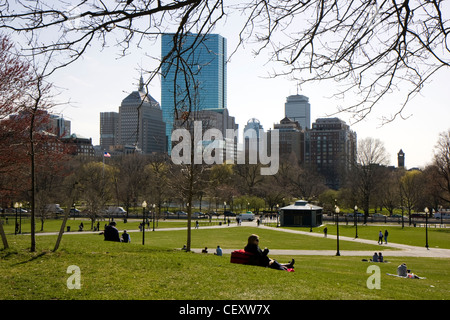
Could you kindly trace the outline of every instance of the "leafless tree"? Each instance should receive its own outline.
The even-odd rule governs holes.
[[[198,121],[202,120],[197,99],[198,95],[198,87],[191,87],[190,98],[183,101],[189,104],[186,110],[181,113],[174,123],[174,128],[179,129],[188,134],[180,136],[178,141],[172,141],[177,146],[172,149],[172,160],[177,157],[177,162],[174,162],[175,166],[172,166],[172,180],[171,178],[172,188],[178,190],[180,197],[187,206],[187,237],[186,250],[190,252],[191,246],[191,232],[192,210],[194,198],[197,190],[201,190],[201,185],[206,183],[203,179],[205,170],[208,168],[203,159],[199,162],[198,155],[203,155],[203,145],[199,145],[197,140],[203,131],[210,128],[210,123],[207,121]],[[200,134],[196,130],[201,130]]]
[[[387,165],[388,161],[388,155],[382,142],[378,139],[371,138],[362,139],[358,142],[357,161],[353,169],[352,182],[357,187],[357,191],[359,196],[359,201],[362,205],[365,215],[364,223],[366,223],[369,212],[369,208],[374,191],[381,180],[379,175],[380,169],[380,165]]]
[[[385,121],[390,121],[402,115],[405,106],[415,94],[419,93],[430,78],[437,72],[448,67],[450,62],[448,40],[450,25],[448,4],[441,0],[424,1],[416,0],[354,0],[330,1],[324,0],[288,1],[248,0],[236,2],[197,0],[166,1],[160,0],[120,0],[112,2],[80,0],[76,1],[62,1],[42,0],[34,2],[19,0],[12,4],[6,0],[0,0],[0,28],[8,32],[24,35],[30,43],[40,43],[36,46],[24,44],[24,48],[34,53],[56,52],[54,68],[61,68],[77,60],[87,52],[90,46],[98,43],[103,47],[117,45],[122,55],[128,54],[132,47],[148,45],[158,40],[163,33],[172,32],[174,40],[172,49],[166,56],[158,58],[161,63],[153,70],[149,70],[149,82],[160,73],[162,63],[168,63],[176,68],[184,62],[179,59],[189,49],[181,46],[189,32],[201,35],[193,46],[202,42],[202,38],[232,15],[240,15],[242,20],[236,51],[249,42],[255,45],[254,54],[268,53],[269,60],[281,63],[271,76],[287,76],[301,84],[312,81],[335,80],[340,86],[335,96],[342,97],[352,95],[358,98],[355,103],[342,106],[339,111],[353,112],[357,120],[364,118],[383,97],[398,89],[404,95],[402,104],[385,116]],[[190,74],[180,74],[188,83]],[[191,99],[187,92],[186,99]]]
[[[412,223],[412,218],[411,213],[413,209],[417,209],[418,204],[421,196],[421,190],[420,177],[423,172],[416,170],[413,171],[408,171],[404,173],[400,180],[400,194],[402,206],[408,210],[409,218],[409,225],[413,224]]]
[[[450,129],[445,132],[440,133],[439,138],[435,150],[434,163],[438,177],[435,182],[440,190],[439,196],[441,200],[447,202],[445,203],[450,203]]]
[[[161,218],[161,208],[165,200],[169,193],[169,178],[170,164],[169,160],[166,155],[160,154],[155,154],[150,157],[150,162],[146,165],[144,169],[148,178],[148,181],[146,181],[149,191],[150,198],[152,203],[156,204],[158,210],[157,219]]]
[[[410,0],[394,1],[365,1],[355,0],[333,1],[320,0],[316,1],[268,1],[261,0],[242,4],[241,8],[250,14],[241,37],[242,43],[254,37],[262,44],[257,54],[264,50],[270,50],[272,60],[281,62],[286,68],[282,71],[274,71],[274,76],[290,76],[301,84],[312,81],[335,80],[342,89],[335,95],[342,97],[354,94],[359,98],[356,103],[344,106],[339,110],[354,112],[357,120],[364,118],[384,96],[402,87],[405,93],[403,104],[383,120],[390,121],[401,115],[406,104],[438,70],[449,66],[450,61],[448,41],[447,37],[450,30],[448,16],[449,8],[441,1],[414,1]]]

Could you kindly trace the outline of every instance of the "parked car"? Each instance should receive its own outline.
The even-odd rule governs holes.
[[[119,216],[123,216],[128,212],[125,210],[121,207],[109,207],[107,210],[107,214]]]
[[[224,215],[227,216],[236,216],[236,214],[231,211],[224,211]]]
[[[358,217],[364,217],[364,213],[357,212],[356,215]],[[349,213],[348,212],[347,217],[352,217],[352,218],[354,217],[354,213]]]
[[[192,218],[200,218],[204,217],[204,214],[201,212],[195,212],[193,213],[192,214]]]
[[[442,219],[450,219],[450,213],[444,213],[436,212],[434,215],[435,218],[440,219],[441,219],[441,215],[442,215]]]
[[[64,210],[61,208],[59,204],[48,204],[46,207],[46,211],[51,213],[58,214],[64,214]]]
[[[71,208],[70,210],[70,214],[74,215],[78,215],[80,214],[80,210],[79,210],[75,208]]]
[[[237,215],[237,219],[238,218],[242,221],[246,220],[251,221],[253,221],[255,219],[255,215],[253,213],[249,212],[248,212],[246,213],[245,213]]]
[[[386,217],[382,214],[378,213],[375,213],[371,216],[376,217],[384,217],[382,218]]]

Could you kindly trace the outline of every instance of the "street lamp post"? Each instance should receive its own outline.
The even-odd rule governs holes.
[[[21,223],[22,207],[22,203],[19,203],[19,233],[22,234],[21,229]]]
[[[18,206],[19,206],[18,202],[16,202],[14,203],[15,213],[15,236],[18,232],[18,224],[17,220]]]
[[[313,205],[309,204],[310,212],[310,232],[312,232],[312,225],[313,221],[312,212],[312,206]]]
[[[152,205],[153,215],[153,231],[155,231],[155,209],[156,205],[154,204]]]
[[[226,221],[226,215],[225,214],[226,210],[226,206],[227,204],[225,200],[224,203],[224,225]]]
[[[337,249],[336,256],[340,256],[339,245],[339,216],[340,210],[338,206],[336,205],[335,209],[337,225]]]
[[[143,201],[142,206],[143,210],[143,214],[142,229],[142,245],[146,244],[145,243],[145,212],[147,205],[146,201]]]
[[[357,217],[357,212],[358,208],[356,204],[354,208],[354,213],[355,223],[356,231],[355,238],[358,238],[358,232]]]
[[[277,225],[275,226],[279,227],[280,217],[279,204],[276,205],[277,209]]]
[[[424,211],[425,211],[425,216],[426,222],[425,226],[426,234],[426,245],[425,245],[427,249],[428,250],[429,250],[428,239],[428,226],[427,228],[428,222],[428,215],[430,211],[427,206]]]

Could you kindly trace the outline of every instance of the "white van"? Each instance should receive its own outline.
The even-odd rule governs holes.
[[[237,215],[237,219],[238,218],[242,221],[246,220],[251,221],[253,221],[255,219],[255,215],[253,213],[249,212],[246,213]]]
[[[121,215],[125,215],[127,213],[126,210],[125,210],[121,207],[109,207],[107,211],[108,214],[120,216]]]
[[[435,218],[440,219],[441,219],[441,215],[442,215],[442,219],[450,219],[450,213],[446,213],[436,212],[434,215]]]

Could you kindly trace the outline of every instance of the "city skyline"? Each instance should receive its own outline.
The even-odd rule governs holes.
[[[318,118],[337,116],[351,126],[358,136],[358,140],[368,137],[378,138],[384,143],[389,154],[390,165],[396,165],[398,152],[401,148],[405,153],[405,164],[406,168],[423,167],[432,161],[434,147],[438,139],[438,135],[449,128],[450,109],[448,105],[450,93],[444,89],[446,78],[445,71],[437,73],[420,94],[413,98],[406,107],[403,113],[404,119],[398,117],[393,121],[383,125],[382,117],[390,117],[402,102],[396,91],[384,98],[366,118],[355,123],[350,113],[338,113],[338,107],[342,108],[351,103],[348,99],[331,98],[332,88],[329,82],[303,85],[299,90],[296,81],[279,77],[275,78],[267,77],[270,67],[265,65],[265,58],[260,56],[253,57],[245,50],[241,49],[232,56],[227,66],[228,82],[227,108],[242,129],[250,118],[257,118],[266,130],[284,118],[284,105],[287,97],[298,93],[307,96],[311,105],[311,123]],[[115,48],[103,48],[101,52],[95,52],[100,48],[92,48],[83,58],[51,77],[56,86],[62,88],[58,101],[71,101],[70,105],[56,108],[55,111],[62,113],[65,118],[72,121],[72,131],[92,138],[94,144],[99,145],[99,115],[101,111],[114,110],[119,106],[124,94],[132,92],[138,83],[142,70],[152,70],[159,62],[148,57],[144,49],[140,48],[134,50],[134,54],[119,58]],[[160,103],[160,80],[156,79],[148,87],[149,93]],[[229,52],[236,44],[236,37],[225,33],[223,35],[228,40]],[[160,43],[156,43],[152,51],[156,57],[161,52]],[[144,80],[148,76],[144,72]]]

